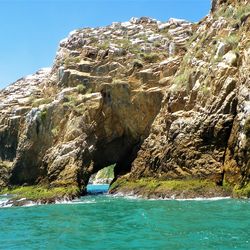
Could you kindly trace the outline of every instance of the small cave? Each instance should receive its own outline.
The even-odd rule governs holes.
[[[87,181],[88,185],[85,194],[98,194],[107,192],[109,187],[117,178],[130,172],[132,163],[136,157],[143,141],[132,139],[132,136],[125,136],[117,138],[110,142],[100,141],[97,145],[96,149],[93,155],[93,162],[94,162],[92,171],[89,173]],[[99,174],[99,177],[103,175],[105,178],[99,178],[100,181],[96,180]],[[106,185],[106,191],[105,187],[101,187],[100,185]],[[93,184],[95,186],[89,186]]]

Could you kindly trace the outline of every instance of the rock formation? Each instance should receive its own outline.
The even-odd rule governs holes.
[[[87,28],[74,31],[61,42],[52,69],[41,69],[33,75],[21,79],[0,92],[0,188],[23,185],[76,186],[80,189],[79,194],[84,192],[90,176],[105,167],[116,163],[115,178],[133,180],[144,178],[152,178],[156,180],[191,179],[189,178],[210,180],[219,185],[226,185],[243,187],[249,184],[250,151],[250,65],[250,6],[248,1],[218,1],[213,1],[211,13],[198,23],[192,23],[176,18],[163,23],[150,18],[133,18],[128,22],[114,23],[109,26],[100,28]]]

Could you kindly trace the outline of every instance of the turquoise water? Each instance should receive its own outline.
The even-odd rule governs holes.
[[[94,195],[84,197],[71,203],[25,207],[0,208],[0,249],[227,249],[250,249],[250,201],[229,199],[221,200],[186,201],[170,200],[146,200],[107,196],[109,195]]]

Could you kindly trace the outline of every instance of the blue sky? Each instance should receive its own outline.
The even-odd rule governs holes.
[[[34,72],[43,67],[48,67],[52,65],[59,42],[62,38],[66,37],[70,31],[82,27],[92,27],[108,25],[115,21],[126,21],[133,17],[149,16],[157,19],[161,21],[167,21],[170,17],[183,18],[193,21],[198,21],[209,13],[210,5],[210,0],[0,0],[0,89],[21,77]]]

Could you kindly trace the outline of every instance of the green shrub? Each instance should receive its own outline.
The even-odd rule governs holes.
[[[235,196],[241,198],[250,198],[250,183],[246,184],[244,187],[240,187],[237,185],[235,186],[233,191]]]
[[[67,95],[66,97],[65,95],[66,103],[71,104],[74,106],[77,104],[77,97],[73,95]]]
[[[110,46],[110,41],[109,40],[105,40],[103,43],[98,46],[99,48],[105,50],[109,48]]]
[[[162,44],[161,43],[160,41],[156,41],[153,43],[154,47],[159,48],[160,48]]]
[[[230,7],[228,9],[227,7],[224,11],[223,16],[226,18],[232,18],[234,14],[234,8]]]
[[[185,66],[183,67],[188,67],[191,61],[191,60],[193,57],[190,53],[186,53],[182,60],[182,67]]]
[[[174,78],[174,85],[175,83],[177,87],[180,88],[186,86],[186,88],[189,84],[190,78],[192,71],[191,69],[186,68],[185,70]]]
[[[52,135],[55,137],[57,137],[59,133],[60,129],[59,126],[57,126],[51,130]]]
[[[76,89],[77,87],[77,92],[80,94],[82,94],[86,92],[86,87],[82,84],[81,84],[77,85]]]
[[[91,43],[95,45],[95,43],[96,45],[99,41],[97,37],[91,37]]]
[[[223,41],[224,43],[229,45],[231,48],[231,49],[235,49],[238,45],[239,42],[241,38],[237,35],[235,34],[233,34],[229,36],[224,38]]]
[[[130,46],[129,51],[131,53],[137,56],[140,52],[141,54],[141,49],[140,45],[132,45],[134,46]]]
[[[45,110],[41,111],[40,116],[43,123],[45,122],[47,115],[47,109],[43,109]]]
[[[36,99],[32,99],[32,107],[39,107],[40,105],[47,104],[51,103],[53,100],[53,98],[51,97],[47,97],[49,98]]]
[[[145,53],[141,53],[140,55],[143,60],[148,63],[156,63],[160,58],[158,54],[156,53],[148,53],[150,54]]]
[[[245,15],[250,14],[250,5],[248,4],[249,5],[241,6],[237,7],[235,12],[234,14],[234,18],[235,18],[240,21],[241,21],[241,20]]]
[[[123,48],[128,49],[129,49],[132,44],[129,38],[123,38],[125,39],[116,40],[118,45],[119,43]]]
[[[77,57],[71,56],[67,57],[64,61],[64,64],[65,68],[70,68],[68,67],[74,66],[78,63],[79,63],[81,59],[80,56],[75,56]]]
[[[92,88],[88,88],[85,94],[90,94],[94,91],[93,90]]]
[[[140,34],[142,35],[137,36],[137,38],[144,41],[145,42],[149,41],[148,40],[148,39],[147,35],[143,34],[144,35]]]
[[[169,32],[168,28],[167,28],[160,30],[159,33],[166,38],[169,38],[167,39],[172,40],[172,37]]]

